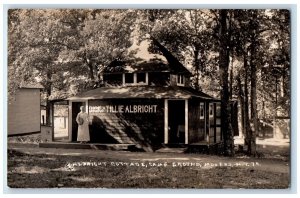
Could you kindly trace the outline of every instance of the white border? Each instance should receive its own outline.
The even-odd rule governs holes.
[[[74,1],[52,0],[43,1],[33,0],[21,1],[23,0],[4,0],[1,5],[1,10],[5,11],[0,15],[1,27],[1,37],[0,41],[1,45],[1,58],[4,64],[1,64],[1,68],[0,73],[3,74],[3,86],[1,88],[0,107],[3,111],[0,118],[0,124],[5,132],[6,128],[6,110],[7,112],[6,101],[7,92],[6,83],[7,78],[6,75],[7,69],[5,68],[6,62],[6,28],[4,25],[7,21],[4,17],[8,7],[25,7],[29,8],[46,7],[65,7],[63,8],[72,7],[94,7],[123,8],[128,7],[143,8],[141,7],[154,8],[162,7],[166,8],[170,7],[177,8],[193,8],[196,4],[200,4],[201,8],[286,8],[293,9],[294,14],[294,18],[292,22],[293,27],[292,28],[292,83],[292,133],[297,133],[297,128],[299,128],[299,122],[297,121],[299,110],[296,99],[300,92],[298,84],[300,80],[299,75],[299,69],[296,68],[297,64],[297,49],[299,49],[299,37],[297,38],[299,31],[299,26],[295,27],[299,21],[299,4],[297,0],[250,0],[246,1],[226,0],[228,1],[220,0],[201,1],[193,0],[187,0],[183,1],[175,0],[171,2],[173,6],[161,4],[167,4],[171,1],[163,0],[146,0],[142,2],[137,0],[129,0],[125,2],[121,0],[109,0],[101,1],[101,3],[111,4],[109,5],[98,5],[99,1],[95,0]],[[264,196],[268,193],[273,193],[271,197],[282,197],[284,193],[288,193],[290,192],[277,190],[271,191],[265,190],[253,191],[249,190],[235,191],[201,190],[191,190],[187,193],[215,193],[205,196],[214,197],[214,194],[225,193],[224,197],[240,197],[240,195],[235,193],[258,193]],[[79,195],[72,195],[72,197],[82,197],[81,193],[99,193],[99,191],[92,190],[82,190],[78,189],[64,190],[59,191],[55,189],[35,190],[26,189],[13,192],[16,193],[27,193],[21,197],[37,197],[42,195],[28,195],[28,193],[75,193]],[[182,197],[182,191],[174,190],[169,191],[167,190],[123,190],[122,193],[124,193],[131,197],[141,197],[138,194],[133,196],[127,193],[177,193],[177,195],[173,194],[174,197]],[[6,133],[5,133],[1,133],[0,138],[3,142],[2,154],[0,160],[5,163],[0,163],[1,169],[4,170],[5,176],[1,170],[1,179],[6,177],[6,143]],[[295,158],[297,149],[297,142],[300,142],[298,134],[297,139],[292,140],[292,154]],[[298,170],[297,173],[292,175],[293,178],[300,178]],[[296,171],[296,162],[293,160],[292,169]],[[244,194],[241,196],[250,197],[257,196],[251,194]],[[120,191],[105,191],[108,193],[120,193]],[[3,193],[3,180],[1,180],[0,187]],[[294,190],[299,189],[299,181],[294,188]],[[3,4],[24,4],[22,5],[5,5],[5,8]],[[3,196],[8,197],[16,197],[16,195],[6,195]],[[296,193],[292,195],[288,195],[288,197],[296,197]],[[296,8],[286,4],[295,4]],[[152,195],[142,195],[147,197],[154,196]],[[196,194],[188,196],[200,196]],[[135,5],[139,3],[143,5]],[[93,5],[86,5],[88,4],[95,4]],[[194,4],[194,5],[186,5],[188,4]],[[299,163],[299,156],[298,158],[298,165]],[[94,195],[88,195],[93,197]]]

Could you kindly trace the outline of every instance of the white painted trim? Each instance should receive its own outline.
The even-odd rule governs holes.
[[[145,74],[145,83],[137,83],[137,74],[135,71],[134,73],[130,73],[133,74],[133,83],[126,83],[125,78],[126,73],[123,73],[122,76],[122,82],[123,86],[129,86],[144,85],[148,85],[149,83],[148,72],[141,72]]]
[[[125,86],[125,73],[123,73],[122,76],[122,85]]]
[[[69,100],[68,111],[69,109],[68,120],[68,138],[71,143],[72,139],[72,101]]]
[[[188,144],[188,99],[185,99],[185,144]]]
[[[137,73],[133,73],[133,79],[134,77],[133,82],[132,84],[137,84]]]
[[[214,116],[214,105],[213,104],[215,103],[209,103],[209,118],[213,118]],[[210,113],[212,109],[212,116]]]
[[[86,109],[85,110],[88,115],[89,113],[89,101],[87,99],[85,103],[86,103],[85,107],[86,105]]]
[[[176,76],[176,80],[177,86],[185,86],[185,78],[183,74],[177,74]],[[180,83],[181,81],[184,83]],[[179,78],[179,82],[178,81]]]
[[[168,99],[165,99],[164,102],[164,143],[167,144],[168,144],[168,134],[169,136],[168,129]]]
[[[199,115],[200,113],[199,118],[200,120],[204,120],[205,122],[205,103],[204,102],[200,102],[199,107],[199,112],[200,110]],[[203,116],[201,116],[201,107],[203,111]]]
[[[148,72],[146,72],[146,85],[150,84],[149,83]]]

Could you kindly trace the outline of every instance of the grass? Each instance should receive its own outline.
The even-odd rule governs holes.
[[[45,154],[37,154],[33,155],[27,154],[14,150],[8,150],[8,186],[15,188],[43,188],[56,187],[60,188],[64,187],[91,188],[191,188],[204,189],[211,188],[215,189],[230,188],[263,189],[281,189],[289,187],[289,173],[285,171],[278,171],[272,168],[244,167],[227,167],[221,166],[204,168],[194,167],[173,167],[169,165],[167,167],[161,166],[150,166],[148,161],[144,161],[148,165],[147,167],[137,166],[114,166],[108,165],[76,167],[72,168],[65,166],[69,163],[83,161],[90,162],[105,162],[109,163],[119,161],[131,163],[133,161],[117,159],[112,156],[108,156],[100,159],[95,157]],[[158,160],[156,163],[164,163],[165,161]]]

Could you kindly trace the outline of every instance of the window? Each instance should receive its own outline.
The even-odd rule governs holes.
[[[136,80],[137,84],[145,84],[146,82],[146,73],[138,73],[136,74],[137,78],[136,76],[137,82]]]
[[[200,103],[200,119],[203,120],[204,118],[204,103]]]
[[[214,105],[215,104],[211,103],[209,105],[209,117],[213,117],[214,115]]]
[[[178,75],[177,76],[177,85],[182,86],[184,86],[185,80],[184,75],[180,74]]]
[[[132,73],[126,73],[125,76],[125,84],[130,84],[134,83],[134,74]]]
[[[123,74],[123,85],[147,85],[148,83],[148,73],[127,73]]]
[[[103,81],[106,82],[107,85],[118,86],[122,85],[122,74],[104,74],[103,77]]]

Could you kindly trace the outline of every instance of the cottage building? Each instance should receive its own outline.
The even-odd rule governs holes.
[[[210,145],[222,142],[221,127],[221,121],[220,100],[192,88],[190,82],[191,72],[184,66],[161,44],[154,40],[154,42],[162,53],[164,58],[159,56],[146,60],[139,58],[128,58],[123,60],[117,59],[112,62],[103,70],[102,77],[104,86],[96,89],[90,90],[72,97],[68,98],[69,112],[69,141],[76,141],[78,126],[75,119],[81,105],[86,106],[90,119],[90,130],[91,142],[100,143],[108,143],[135,144],[136,146],[145,150],[153,150],[165,144],[181,144],[186,145],[191,144]]]
[[[8,136],[15,135],[21,135],[33,133],[41,131],[41,126],[40,122],[41,118],[40,99],[40,91],[43,87],[39,84],[27,84],[25,85],[21,85],[19,89],[16,92],[14,99],[8,103]]]

